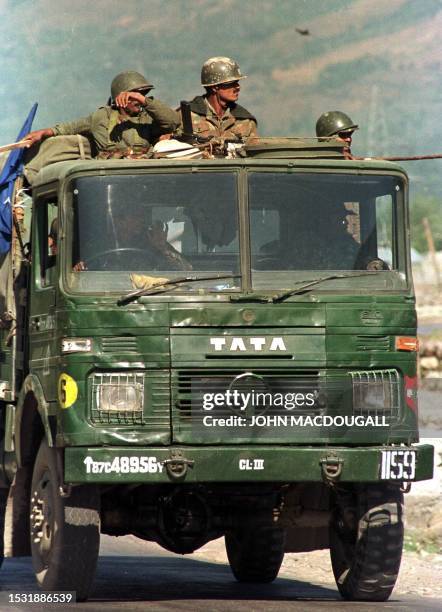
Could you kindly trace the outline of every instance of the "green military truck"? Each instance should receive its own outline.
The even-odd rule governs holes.
[[[338,146],[285,139],[263,139],[228,158],[64,161],[43,168],[33,182],[30,220],[17,224],[13,252],[2,262],[5,285],[1,336],[0,387],[3,437],[1,474],[5,556],[32,555],[36,577],[43,590],[76,590],[78,600],[88,598],[98,557],[100,532],[117,536],[132,534],[183,555],[223,535],[232,572],[239,582],[271,582],[277,576],[284,554],[328,548],[338,589],[345,599],[381,601],[389,598],[399,570],[403,537],[403,494],[412,482],[432,478],[433,447],[418,443],[415,301],[411,274],[407,174],[394,163],[369,160],[347,160]]]

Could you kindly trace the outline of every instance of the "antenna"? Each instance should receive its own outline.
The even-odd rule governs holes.
[[[382,105],[379,104],[379,89],[378,85],[373,85],[371,89],[370,103],[367,130],[367,155],[371,157],[387,155],[386,154],[390,144],[390,137],[384,111]]]

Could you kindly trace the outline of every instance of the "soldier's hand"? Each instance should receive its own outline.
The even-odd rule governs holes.
[[[73,271],[78,272],[85,271],[88,269],[86,263],[83,261],[78,261],[73,267]]]
[[[123,109],[127,108],[128,104],[132,102],[138,103],[142,107],[145,103],[145,96],[139,92],[133,91],[126,91],[120,93],[115,99],[115,103],[118,108],[123,108]]]
[[[29,144],[26,145],[28,148],[34,144],[39,142],[45,138],[54,136],[54,131],[50,128],[46,128],[48,129],[44,129],[33,131],[27,134],[24,139],[29,141]]]

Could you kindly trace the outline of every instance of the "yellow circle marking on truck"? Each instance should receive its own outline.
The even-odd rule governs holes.
[[[68,408],[74,404],[77,398],[78,394],[78,388],[77,384],[74,379],[67,374],[63,373],[59,376],[58,392],[59,402],[62,408]]]

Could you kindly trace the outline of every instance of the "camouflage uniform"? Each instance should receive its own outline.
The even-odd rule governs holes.
[[[158,100],[146,96],[144,108],[139,115],[133,116],[121,113],[118,109],[109,106],[101,107],[90,115],[72,122],[65,122],[57,124],[53,127],[54,135],[65,135],[80,134],[91,135],[98,157],[123,157],[127,155],[146,153],[162,134],[175,130],[179,124],[179,118],[176,112]]]
[[[318,236],[317,231],[306,231],[296,238],[290,248],[290,259],[299,269],[312,270],[318,269],[329,270],[346,270],[361,269],[360,254],[361,247],[347,231],[343,229],[332,232],[330,239],[326,239],[322,236]]]
[[[249,113],[246,109],[237,104],[232,104],[226,110],[220,119],[207,101],[207,96],[196,96],[190,103],[193,130],[196,135],[205,137],[210,136],[234,139],[238,137],[244,140],[257,135],[257,122],[254,116]]]

